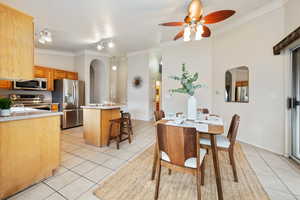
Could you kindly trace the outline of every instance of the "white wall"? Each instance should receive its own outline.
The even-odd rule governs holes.
[[[264,15],[236,28],[233,30],[217,36],[213,39],[213,83],[214,87],[213,92],[213,112],[220,114],[229,123],[233,114],[238,113],[241,117],[241,122],[238,137],[239,140],[256,145],[280,154],[284,153],[284,111],[285,107],[284,88],[284,69],[282,56],[273,56],[272,47],[284,36],[284,9],[280,8]],[[226,70],[241,66],[245,66],[249,67],[249,103],[228,103],[224,102],[224,90],[225,74]],[[276,28],[273,26],[276,21]]]
[[[133,119],[145,120],[149,120],[153,117],[150,108],[151,101],[150,100],[150,81],[149,58],[149,52],[143,52],[138,54],[128,56],[128,92],[127,96],[128,100],[128,109],[131,114]],[[140,76],[143,80],[141,88],[135,88],[132,83],[135,76]]]
[[[203,88],[196,91],[195,96],[198,102],[198,107],[203,107],[211,109],[212,99],[212,45],[211,40],[204,40],[202,41],[197,41],[182,43],[184,42],[175,43],[171,45],[162,46],[162,60],[163,64],[162,71],[162,108],[167,112],[187,112],[187,106],[187,101],[188,95],[184,94],[173,94],[171,97],[168,90],[173,89],[180,87],[179,82],[171,79],[170,80],[169,76],[174,75],[181,75],[182,64],[186,63],[187,70],[191,72],[198,72],[199,74],[198,83],[203,84],[207,87]]]
[[[300,26],[299,18],[300,16],[299,7],[300,9],[300,1],[298,0],[289,0],[285,5],[285,32],[286,34],[290,34],[293,31]]]
[[[49,50],[37,49],[35,51],[34,61],[35,65],[38,65],[53,68],[65,70],[70,71],[75,71],[75,59],[74,54],[67,52],[53,51]]]
[[[128,68],[128,64],[127,57],[125,56],[121,56],[119,57],[114,57],[110,59],[110,97],[111,101],[118,103],[125,104],[127,104],[127,84],[128,74],[127,70]],[[114,66],[118,67],[116,71],[112,70],[113,65]]]
[[[86,104],[90,104],[90,65],[93,60],[99,60],[103,63],[104,67],[104,68],[101,79],[105,79],[105,87],[103,93],[100,95],[102,95],[101,99],[104,101],[109,101],[110,99],[109,90],[110,92],[109,84],[110,86],[110,77],[109,60],[109,56],[105,55],[100,55],[102,54],[95,52],[86,50],[76,54],[75,59],[76,63],[75,66],[75,70],[79,73],[79,77],[80,79],[85,81],[85,94]]]

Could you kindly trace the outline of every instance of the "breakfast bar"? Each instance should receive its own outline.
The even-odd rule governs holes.
[[[94,146],[101,147],[106,146],[108,141],[109,137],[110,120],[119,118],[121,117],[120,110],[122,106],[120,105],[104,105],[106,106],[98,105],[93,105],[91,106],[82,106],[83,110],[84,138],[86,143]]]
[[[16,193],[40,181],[53,175],[53,172],[59,167],[60,161],[60,116],[62,113],[58,112],[44,111],[28,108],[12,108],[12,114],[7,117],[0,117],[0,195],[0,199],[3,199]]]

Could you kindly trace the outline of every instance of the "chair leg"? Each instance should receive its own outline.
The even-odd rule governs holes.
[[[132,134],[129,127],[127,128],[128,130],[128,139],[130,144],[131,144],[132,138]]]
[[[160,183],[161,171],[161,164],[159,160],[158,170],[157,168],[158,172],[156,181],[156,185],[155,194],[154,200],[157,200],[159,196],[159,187]]]
[[[107,146],[110,146],[111,135],[112,133],[112,128],[113,124],[111,122],[109,130],[109,135],[108,139]]]
[[[201,200],[201,177],[200,170],[202,169],[197,169],[197,175],[196,173],[197,183],[197,200]]]
[[[168,175],[171,175],[172,173],[171,169],[168,169]]]
[[[152,171],[151,180],[154,180],[155,178],[156,171],[157,165],[158,156],[157,153],[157,147],[155,144],[154,155],[153,162]]]
[[[201,168],[201,185],[205,186],[204,185],[205,173],[205,161],[206,163],[205,159],[206,161],[206,156],[205,156],[202,163]]]
[[[230,163],[231,163],[234,177],[234,181],[237,182],[238,182],[238,178],[236,168],[234,156],[234,152],[233,149],[229,149],[229,153]]]
[[[116,137],[116,141],[118,151],[119,149],[119,144],[121,140],[121,135],[117,136]]]

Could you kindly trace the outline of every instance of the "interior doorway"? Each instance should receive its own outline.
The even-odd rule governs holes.
[[[292,152],[291,156],[298,161],[300,161],[300,47],[299,47],[292,51],[292,97],[291,102],[292,116],[291,120],[292,124]]]

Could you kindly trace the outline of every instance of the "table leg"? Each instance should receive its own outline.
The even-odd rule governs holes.
[[[223,196],[222,187],[220,171],[218,156],[218,152],[216,143],[216,139],[215,135],[210,135],[211,145],[213,160],[215,172],[217,188],[218,194],[218,198],[219,200],[223,200]]]
[[[151,180],[154,180],[155,178],[156,171],[157,165],[158,156],[157,151],[157,142],[155,145],[154,152],[154,156],[152,170]]]

